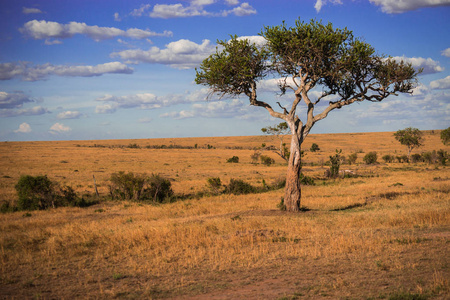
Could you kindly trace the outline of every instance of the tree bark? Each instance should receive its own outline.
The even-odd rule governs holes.
[[[286,183],[284,201],[285,206],[287,211],[297,212],[300,211],[301,195],[300,175],[301,173],[301,143],[298,138],[296,134],[292,134],[290,150],[290,154],[286,178]]]

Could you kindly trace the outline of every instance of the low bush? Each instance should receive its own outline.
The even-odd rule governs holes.
[[[170,180],[161,176],[156,174],[152,174],[152,175],[148,180],[148,187],[144,189],[143,194],[143,200],[151,200],[154,202],[160,203],[167,202],[171,202],[174,194],[172,189]]]
[[[267,166],[269,166],[275,163],[275,160],[272,158],[268,156],[262,155],[260,157],[261,163]]]
[[[385,155],[381,158],[386,162],[384,163],[392,163],[395,159],[395,157],[391,155],[387,155],[389,154]]]
[[[320,150],[319,146],[315,143],[313,143],[310,149],[311,152],[315,152]]]
[[[217,194],[221,193],[222,188],[222,184],[220,178],[218,177],[211,177],[213,178],[208,178],[207,182],[207,186],[209,190],[212,194]]]
[[[412,155],[411,156],[411,162],[414,163],[423,162],[424,160],[421,154],[414,154]]]
[[[95,202],[80,198],[75,192],[72,187],[66,186],[59,186],[59,184],[50,180],[46,175],[42,176],[23,175],[19,180],[15,187],[18,194],[18,199],[16,207],[11,206],[9,203],[2,205],[2,211],[27,210],[42,210],[52,208],[67,206],[85,207],[94,204]]]
[[[259,151],[255,150],[253,154],[250,156],[253,164],[257,164],[259,159],[261,155],[261,153]]]
[[[377,153],[373,151],[368,153],[364,156],[363,161],[367,164],[373,164],[377,163]]]
[[[227,158],[227,163],[239,163],[239,158],[238,156],[234,156],[232,157],[228,159]]]
[[[348,156],[348,164],[351,165],[356,163],[357,157],[357,153],[353,153],[349,155]]]
[[[229,185],[225,188],[226,193],[237,195],[255,193],[257,189],[248,183],[242,180],[238,179],[231,179]]]

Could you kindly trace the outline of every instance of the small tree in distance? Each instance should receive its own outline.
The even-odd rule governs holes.
[[[361,39],[355,38],[350,30],[334,28],[330,22],[326,25],[313,19],[308,23],[297,20],[294,27],[287,27],[285,23],[279,26],[265,27],[260,34],[267,42],[262,46],[251,43],[249,39],[242,39],[233,35],[229,41],[218,41],[219,46],[215,52],[204,60],[196,71],[196,83],[210,87],[210,94],[217,94],[222,97],[244,95],[248,98],[250,105],[261,107],[267,110],[270,115],[286,122],[291,132],[290,155],[288,162],[284,200],[287,211],[300,211],[301,189],[301,145],[310,132],[315,123],[327,117],[330,112],[351,104],[364,101],[379,102],[390,96],[400,93],[411,93],[417,82],[417,73],[411,64],[378,55],[373,47]],[[258,98],[257,84],[268,76],[278,80],[281,95],[291,92],[291,100],[289,105],[283,106],[277,101],[278,108]],[[321,94],[314,98],[312,91],[317,91]],[[315,111],[321,107],[324,108],[319,112]],[[301,111],[306,118],[299,116]],[[322,105],[325,100],[329,104]]]
[[[394,135],[397,140],[403,145],[407,146],[408,152],[408,161],[410,161],[411,151],[415,148],[422,146],[423,140],[423,134],[420,130],[416,128],[409,127],[407,128],[402,130],[398,130]]]
[[[262,128],[261,131],[265,134],[273,135],[277,137],[280,141],[279,152],[275,152],[282,158],[287,161],[288,159],[288,151],[283,141],[284,136],[289,133],[289,128],[286,122],[284,122],[272,127],[270,126]]]

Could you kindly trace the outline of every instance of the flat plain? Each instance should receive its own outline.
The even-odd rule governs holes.
[[[223,194],[195,196],[171,203],[157,205],[130,201],[103,201],[86,208],[67,207],[40,211],[6,213],[0,215],[0,298],[5,299],[251,299],[449,299],[450,183],[449,167],[425,162],[409,163],[385,163],[381,157],[387,154],[397,156],[406,155],[406,148],[395,140],[392,132],[342,134],[311,134],[302,147],[305,151],[303,173],[315,179],[315,185],[304,185],[302,191],[302,206],[306,208],[302,213],[288,213],[277,208],[283,193],[283,189],[248,195]],[[286,163],[272,151],[266,150],[261,152],[276,161],[270,166],[252,162],[251,156],[262,144],[278,146],[278,140],[270,136],[39,142],[0,142],[0,201],[15,202],[17,197],[14,187],[21,175],[44,175],[61,184],[71,186],[79,195],[94,194],[95,184],[102,199],[108,197],[111,174],[119,171],[162,175],[170,179],[176,195],[196,195],[207,189],[207,178],[219,177],[225,186],[232,178],[243,180],[255,186],[272,183],[285,175]],[[348,170],[356,175],[349,178],[328,179],[323,175],[329,167],[326,163],[337,149],[342,149],[342,156],[357,153],[356,164],[341,164],[341,170]],[[419,153],[442,149],[450,153],[450,147],[442,144],[439,130],[425,132],[425,144],[412,152]],[[370,151],[377,151],[378,163],[371,165],[364,164],[363,157]],[[310,152],[311,143],[319,144],[318,152]],[[233,156],[239,156],[239,163],[226,163]]]

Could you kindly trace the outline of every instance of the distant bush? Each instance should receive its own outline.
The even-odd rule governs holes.
[[[442,165],[446,165],[446,162],[449,158],[449,154],[445,151],[441,149],[437,151],[437,158],[440,164]]]
[[[373,164],[377,163],[377,153],[375,152],[370,152],[368,153],[364,156],[363,161],[367,164]]]
[[[39,210],[46,209],[51,207],[55,207],[55,190],[54,192],[55,184],[46,176],[37,176],[25,175],[21,176],[18,182],[15,187],[18,194],[18,198],[17,207],[20,210]]]
[[[111,183],[110,188],[110,193],[112,198],[120,198],[124,200],[140,200],[147,178],[146,174],[135,174],[131,172],[126,173],[123,171],[112,173],[110,179]]]
[[[46,176],[39,176],[23,175],[19,180],[15,187],[18,194],[17,206],[13,207],[9,204],[3,204],[2,210],[42,210],[52,208],[67,206],[85,207],[94,203],[92,202],[87,202],[84,198],[80,198],[71,187],[67,186],[60,187],[57,183],[52,181]]]
[[[386,163],[390,163],[394,161],[395,159],[395,157],[391,155],[387,154],[388,155],[384,155],[382,158],[385,162]]]
[[[148,186],[143,192],[143,200],[153,200],[153,202],[161,203],[166,202],[170,202],[172,197],[174,194],[172,189],[170,180],[161,176],[156,174],[152,174],[152,175],[148,180]]]
[[[336,148],[336,152],[335,155],[331,156],[329,156],[330,160],[329,159],[330,167],[329,172],[327,172],[327,176],[331,178],[335,178],[338,177],[339,173],[340,166],[341,162],[341,156],[342,150],[337,150]]]
[[[261,163],[267,166],[271,166],[270,165],[275,163],[275,160],[272,158],[268,156],[262,155],[260,157]]]
[[[210,192],[211,192],[214,194],[218,194],[220,193],[222,188],[222,184],[220,178],[218,177],[211,177],[213,178],[208,178],[207,182],[207,186]]]
[[[239,163],[239,158],[238,156],[234,156],[232,157],[228,159],[227,158],[227,163]]]
[[[412,163],[423,162],[424,160],[421,154],[414,154],[412,155],[411,156],[411,161]]]
[[[226,188],[226,192],[230,194],[233,194],[237,195],[254,193],[256,192],[256,188],[244,181],[239,179],[231,179],[229,184]]]
[[[403,163],[401,162],[405,163],[409,162],[408,156],[407,155],[404,155],[400,156],[396,156],[397,161],[400,163]]]
[[[313,143],[310,149],[311,152],[315,152],[320,150],[319,146],[315,143]]]

